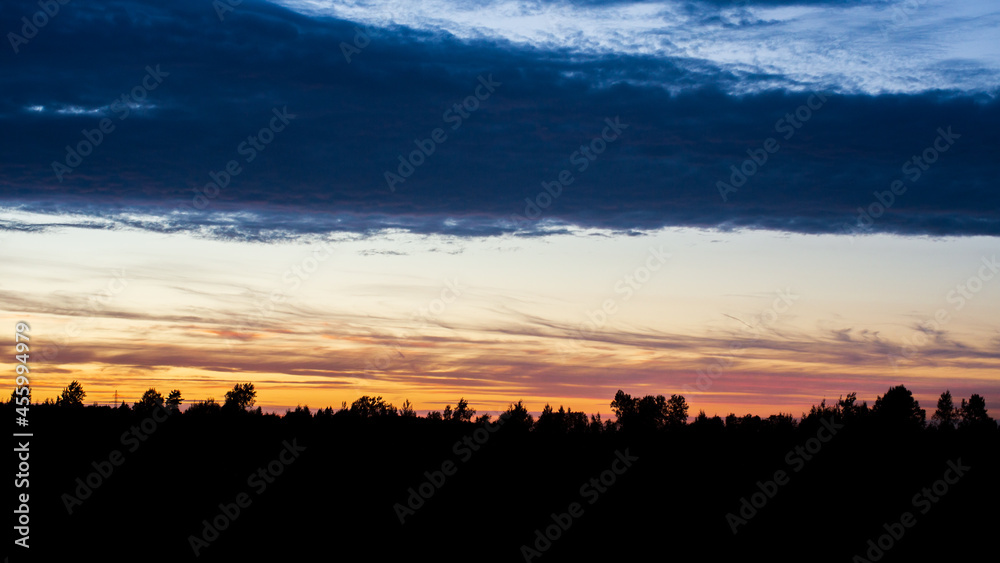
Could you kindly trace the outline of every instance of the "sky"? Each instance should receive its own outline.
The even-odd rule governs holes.
[[[47,15],[37,2],[14,0],[0,5],[0,124],[0,322],[12,327],[0,340],[12,350],[14,323],[31,323],[34,399],[53,397],[73,378],[83,383],[89,401],[136,400],[146,388],[180,389],[188,401],[221,398],[236,383],[253,381],[264,410],[335,406],[366,394],[435,411],[464,397],[480,412],[496,412],[521,399],[535,413],[549,403],[608,417],[614,393],[685,395],[693,414],[802,412],[852,391],[870,403],[892,385],[905,384],[930,412],[942,390],[960,399],[978,392],[1000,411],[999,325],[1000,147],[1000,7],[991,2],[812,0],[360,2],[217,0],[69,2]],[[13,352],[1,366],[13,374]]]

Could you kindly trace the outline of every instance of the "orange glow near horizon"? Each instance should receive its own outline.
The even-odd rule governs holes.
[[[1000,339],[994,311],[1000,310],[1000,275],[960,306],[950,292],[980,269],[996,240],[977,236],[947,241],[880,236],[849,243],[841,237],[666,230],[641,237],[565,235],[536,240],[472,239],[461,242],[462,253],[441,253],[439,238],[399,235],[335,241],[330,261],[311,265],[309,243],[255,245],[129,232],[14,233],[37,253],[31,258],[0,254],[12,273],[2,284],[1,345],[13,347],[13,325],[22,319],[31,323],[33,399],[53,398],[73,379],[82,382],[87,402],[136,401],[146,389],[181,389],[187,403],[213,398],[220,403],[235,383],[254,382],[262,409],[281,413],[298,405],[335,409],[364,395],[380,396],[398,406],[408,398],[417,411],[439,410],[463,397],[480,413],[499,412],[520,399],[535,413],[548,403],[610,418],[610,402],[618,388],[632,395],[685,395],[692,414],[802,414],[812,405],[853,392],[870,404],[891,386],[905,383],[929,411],[946,388],[957,398],[981,393],[991,409],[1000,410],[1000,361],[993,353]],[[860,263],[886,282],[877,288],[843,273]],[[659,270],[642,271],[656,252],[670,253]],[[0,368],[13,373],[12,357],[3,357]],[[750,249],[773,248],[767,257]]]

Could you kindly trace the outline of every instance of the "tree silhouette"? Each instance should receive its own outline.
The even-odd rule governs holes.
[[[919,402],[912,397],[912,393],[903,384],[895,387],[891,387],[883,396],[877,397],[873,410],[874,414],[883,422],[893,425],[911,425],[918,428],[923,428],[925,424],[925,410],[920,408]]]
[[[73,524],[93,534],[109,521],[124,529],[123,538],[136,537],[133,552],[153,544],[169,546],[158,560],[180,560],[219,547],[237,559],[260,560],[271,544],[245,541],[282,526],[299,531],[313,553],[329,547],[323,536],[332,529],[365,545],[347,542],[353,559],[371,558],[371,545],[411,544],[414,553],[434,553],[450,541],[471,553],[484,541],[543,563],[539,553],[571,561],[610,559],[622,553],[617,537],[649,540],[645,550],[663,548],[654,532],[667,526],[681,538],[678,557],[727,561],[768,554],[779,540],[806,554],[827,531],[842,537],[814,559],[883,561],[888,539],[904,531],[902,512],[933,506],[936,525],[950,538],[967,527],[983,538],[994,522],[980,516],[979,506],[998,497],[989,478],[1000,466],[999,432],[989,417],[982,395],[941,393],[930,429],[914,430],[920,407],[904,387],[891,387],[871,413],[855,392],[815,404],[801,422],[785,412],[707,416],[708,405],[676,395],[607,393],[615,410],[607,419],[549,401],[535,418],[522,401],[512,402],[498,424],[483,427],[462,421],[497,422],[497,413],[472,415],[471,399],[452,404],[448,423],[439,412],[417,416],[410,400],[397,410],[381,396],[365,396],[314,412],[305,403],[274,415],[252,416],[222,412],[221,402],[187,400],[188,406],[150,446],[143,446],[143,471],[119,471]],[[109,451],[124,430],[139,440],[151,426],[118,397],[122,410],[86,405],[78,410],[38,406],[38,435],[44,433],[63,463],[36,464],[38,483],[64,483],[62,503],[75,514],[77,475],[109,470],[119,454]],[[210,539],[237,514],[238,494],[277,476],[281,470],[280,489],[261,497],[272,509],[241,516],[228,547]],[[153,520],[136,519],[127,500],[148,495],[148,482],[173,483]],[[919,527],[891,549],[902,558],[925,555],[940,543]],[[332,482],[352,483],[336,491],[341,504],[318,519],[309,501]],[[933,500],[941,495],[939,477],[950,485],[954,475],[963,479],[944,504]],[[149,388],[135,404],[137,410],[156,404],[160,394]],[[469,497],[495,511],[478,519],[468,511]],[[304,444],[309,460],[281,469]],[[568,532],[550,552],[558,528],[565,532],[571,520],[580,533]],[[390,508],[405,528],[370,525],[389,521]],[[687,506],[689,510],[648,511],[648,506]],[[583,521],[575,520],[573,501],[584,507]],[[601,494],[590,525],[589,500]],[[937,430],[948,421],[962,421],[956,430]],[[365,454],[357,463],[343,463],[356,451]],[[179,390],[163,403],[178,406]],[[252,470],[264,479],[241,481]],[[272,464],[280,442],[287,451]],[[882,419],[904,423],[895,427],[878,422]],[[619,432],[616,411],[626,428]],[[816,506],[824,498],[842,499]],[[67,552],[79,542],[65,541]]]
[[[162,395],[153,388],[150,388],[144,393],[139,402],[135,403],[133,410],[137,412],[146,413],[151,413],[159,406],[163,405],[164,401]]]
[[[534,430],[543,433],[558,433],[564,431],[561,427],[561,419],[557,417],[550,404],[546,403],[534,425]]]
[[[666,426],[676,428],[687,424],[688,412],[688,406],[684,397],[679,395],[673,394],[666,404]]]
[[[634,417],[637,413],[637,409],[636,400],[622,390],[619,389],[610,405],[620,425],[624,425],[625,421]]]
[[[600,412],[595,415],[591,415],[590,420],[588,427],[589,431],[594,434],[599,434],[605,430],[605,426],[601,419]],[[606,421],[609,423],[612,421]]]
[[[841,407],[839,401],[837,406],[827,407],[825,397],[819,405],[812,405],[808,414],[804,413],[802,417],[803,422],[813,423],[817,423],[822,420],[831,418],[838,419],[842,414]]]
[[[937,403],[937,408],[932,418],[938,428],[949,430],[953,429],[957,423],[959,418],[959,412],[955,407],[949,390],[945,390],[941,395]]]
[[[542,412],[535,423],[534,430],[543,433],[564,434],[568,432],[574,432],[583,433],[591,430],[593,421],[597,421],[597,426],[600,427],[599,417],[589,422],[585,413],[581,412],[575,412],[570,408],[564,408],[562,405],[557,412],[547,403]]]
[[[460,398],[455,409],[452,413],[451,418],[452,422],[471,422],[472,418],[476,414],[476,409],[469,409],[468,403],[464,398]]]
[[[959,412],[961,419],[961,426],[965,428],[972,427],[995,427],[995,422],[992,418],[988,416],[984,398],[977,394],[973,394],[967,402],[963,398]]]
[[[63,389],[60,396],[56,402],[57,405],[67,407],[83,407],[83,399],[85,398],[86,394],[82,386],[77,380],[73,380],[68,386]]]
[[[769,430],[793,430],[797,427],[797,423],[791,414],[779,413],[775,415],[770,415],[765,419],[761,420],[763,427]]]
[[[245,383],[241,384],[236,384],[232,390],[226,393],[223,408],[232,409],[240,411],[244,411],[253,406],[255,402],[256,392],[252,383]]]
[[[416,414],[410,401],[407,398],[402,405],[399,412],[400,416],[405,417],[416,417]]]
[[[619,389],[610,405],[618,420],[618,425],[623,429],[632,429],[653,430],[668,427],[676,428],[686,424],[688,413],[688,406],[683,396],[673,394],[668,401],[664,395],[647,395],[641,398],[634,398]]]
[[[727,431],[752,432],[758,432],[762,426],[762,419],[757,415],[746,414],[740,418],[732,412],[725,418],[725,427]]]
[[[692,427],[708,431],[718,431],[724,429],[725,424],[721,418],[718,415],[708,418],[704,410],[700,410],[693,423],[692,422]]]
[[[182,396],[180,390],[175,389],[170,391],[165,402],[167,408],[174,412],[178,412],[180,408],[180,405],[183,401]]]
[[[388,416],[398,416],[398,410],[392,404],[387,402],[380,396],[377,397],[363,396],[353,402],[350,408],[350,413],[355,416],[362,418],[370,418]]]
[[[666,397],[662,395],[653,396],[647,395],[637,401],[636,409],[637,413],[637,422],[640,427],[646,429],[656,429],[663,428],[666,424],[668,414]]]
[[[837,407],[839,414],[845,422],[851,423],[865,418],[871,412],[866,401],[859,405],[857,403],[857,392],[851,392],[844,398],[838,399]]]
[[[504,413],[507,417],[505,426],[525,431],[529,430],[533,426],[534,420],[533,416],[529,413],[520,399],[516,404],[511,403],[508,408]]]
[[[330,420],[334,417],[335,411],[329,406],[324,409],[318,409],[313,416],[314,419],[319,420]]]
[[[213,415],[221,412],[221,406],[212,398],[208,398],[207,400],[200,402],[196,402],[189,407],[185,412],[185,416],[190,415],[196,416],[201,415]]]
[[[734,413],[729,413],[725,418],[725,428],[728,430],[737,428],[739,424],[740,420]]]
[[[312,418],[312,414],[308,406],[297,405],[297,406],[294,410],[286,409],[285,419],[290,421],[301,420],[307,421]]]
[[[858,405],[856,392],[850,392],[846,397],[841,396],[833,406],[827,406],[825,398],[818,405],[813,405],[808,413],[803,413],[800,424],[810,427],[816,427],[831,419],[835,421],[853,424],[865,419],[872,412],[865,401]]]

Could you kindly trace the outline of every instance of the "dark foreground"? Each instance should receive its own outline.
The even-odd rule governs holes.
[[[421,557],[491,561],[699,560],[836,561],[928,561],[945,556],[967,560],[994,560],[1000,502],[1000,431],[979,428],[946,432],[811,420],[795,428],[722,428],[704,425],[657,432],[542,433],[507,423],[490,432],[481,424],[437,422],[424,419],[357,420],[348,417],[198,416],[174,414],[153,426],[145,415],[105,409],[32,408],[28,487],[11,493],[29,493],[29,550],[14,545],[16,528],[4,549],[11,562],[76,557],[145,561],[390,560]],[[18,452],[7,466],[17,474]],[[15,418],[10,406],[2,406],[2,416]],[[15,527],[19,515],[8,513]]]

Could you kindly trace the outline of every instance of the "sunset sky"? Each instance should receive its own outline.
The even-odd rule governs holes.
[[[146,388],[180,389],[188,401],[222,397],[236,383],[253,381],[264,410],[335,406],[365,394],[436,411],[464,396],[479,412],[496,412],[521,399],[536,413],[546,402],[608,417],[614,393],[685,395],[693,414],[801,412],[853,391],[870,403],[892,385],[906,384],[929,413],[945,388],[957,399],[983,394],[992,415],[1000,410],[1000,42],[1000,5],[987,1],[816,0],[354,1],[125,0],[67,4],[42,19],[37,2],[17,0],[0,4],[0,84],[0,326],[7,326],[0,366],[14,380],[13,324],[30,322],[33,398],[41,402],[77,378],[92,401],[137,400]]]

